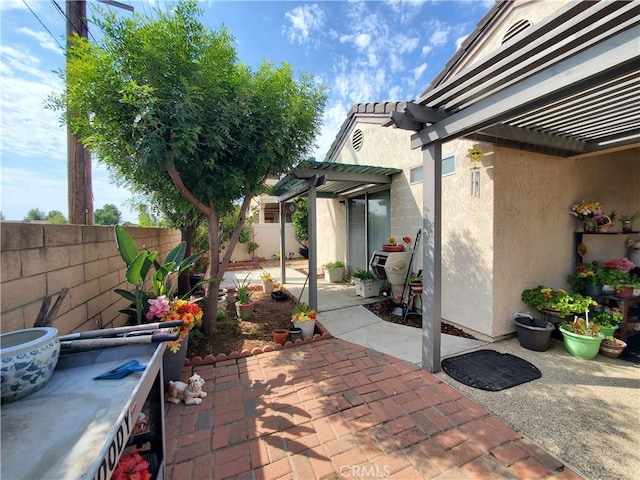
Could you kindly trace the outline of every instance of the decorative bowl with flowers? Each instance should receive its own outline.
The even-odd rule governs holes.
[[[388,252],[399,252],[404,251],[405,245],[411,244],[411,238],[407,236],[403,236],[401,244],[397,242],[395,236],[390,236],[387,241],[387,243],[382,245],[383,251]]]

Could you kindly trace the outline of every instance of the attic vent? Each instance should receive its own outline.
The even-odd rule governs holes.
[[[362,148],[363,140],[363,133],[360,129],[356,129],[353,134],[352,139],[352,145],[355,150],[358,151]]]
[[[524,30],[532,25],[529,20],[520,20],[512,25],[507,32],[502,40],[502,44],[507,42]]]

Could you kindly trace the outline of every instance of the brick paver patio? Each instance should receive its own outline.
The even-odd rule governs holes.
[[[297,480],[386,478],[393,479],[578,479],[582,477],[533,443],[429,373],[412,364],[336,338],[258,355],[193,367],[206,381],[205,390],[209,394],[200,406],[168,405],[166,420],[166,479],[293,479]],[[183,378],[190,374],[190,368],[185,367]]]

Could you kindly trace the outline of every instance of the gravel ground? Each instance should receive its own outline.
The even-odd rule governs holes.
[[[638,477],[640,462],[640,365],[599,356],[592,360],[585,360],[570,356],[561,341],[551,340],[549,351],[535,352],[521,348],[517,339],[511,339],[484,347],[524,358],[539,368],[543,374],[540,379],[498,392],[489,392],[469,387],[454,380],[442,371],[437,376],[535,442],[570,465],[588,478],[593,480],[608,479],[627,480]]]

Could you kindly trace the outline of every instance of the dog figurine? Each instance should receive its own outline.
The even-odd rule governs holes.
[[[188,379],[188,383],[170,381],[167,391],[167,401],[178,405],[182,401],[184,401],[185,405],[198,405],[202,403],[202,398],[208,396],[206,392],[202,391],[205,382],[196,372]]]

